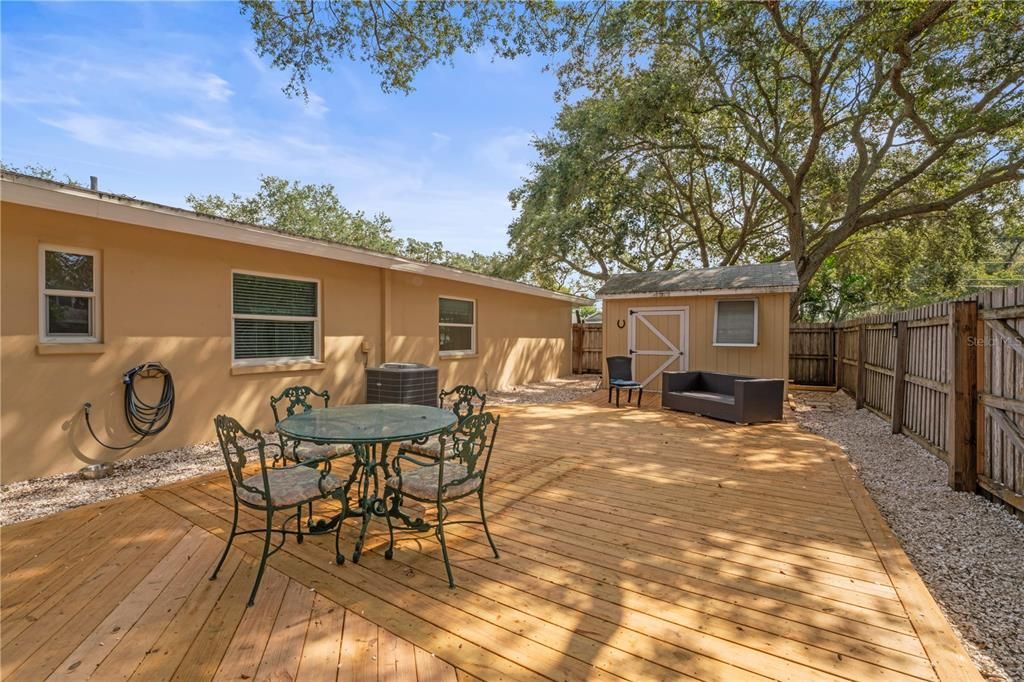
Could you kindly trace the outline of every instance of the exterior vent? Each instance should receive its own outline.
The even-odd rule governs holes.
[[[414,404],[430,406],[437,406],[438,396],[438,368],[416,363],[385,363],[378,367],[366,369],[366,400],[367,404],[388,403]]]

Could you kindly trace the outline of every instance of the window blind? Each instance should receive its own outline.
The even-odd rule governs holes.
[[[318,283],[313,282],[239,273],[233,273],[233,314],[234,360],[281,359],[308,359],[317,357]]]
[[[235,322],[235,359],[275,358],[310,358],[315,355],[314,330],[315,325],[313,321],[303,322],[237,318]]]
[[[284,279],[238,273],[234,273],[234,294],[233,307],[235,315],[268,315],[298,317],[317,317],[317,282]]]

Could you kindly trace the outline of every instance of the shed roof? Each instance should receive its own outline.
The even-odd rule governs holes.
[[[599,298],[615,298],[661,296],[681,294],[702,295],[737,293],[764,293],[777,292],[782,293],[796,291],[799,282],[795,264],[790,261],[774,263],[743,265],[702,269],[658,271],[638,273],[625,273],[612,275],[596,293]]]

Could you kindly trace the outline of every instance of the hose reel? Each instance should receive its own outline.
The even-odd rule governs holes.
[[[83,408],[87,427],[94,440],[105,448],[113,450],[126,450],[136,446],[148,437],[157,435],[169,425],[173,412],[175,400],[175,392],[172,375],[160,362],[147,362],[130,369],[121,377],[124,387],[124,407],[125,419],[132,430],[139,438],[128,445],[119,446],[106,443],[97,436],[90,421],[91,403],[84,403]],[[146,402],[139,396],[136,386],[137,379],[156,379],[161,378],[163,383],[159,400],[152,404]]]

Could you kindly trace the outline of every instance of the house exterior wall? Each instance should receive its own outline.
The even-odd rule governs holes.
[[[255,246],[149,228],[3,202],[0,206],[0,336],[0,480],[7,482],[68,471],[118,456],[94,443],[86,430],[81,404],[91,401],[94,427],[100,437],[117,444],[133,441],[123,415],[121,375],[128,369],[145,361],[160,361],[173,373],[177,403],[168,430],[144,442],[130,456],[214,440],[212,417],[220,413],[230,414],[249,427],[273,428],[268,396],[297,383],[330,390],[333,404],[361,402],[365,394],[365,368],[385,360],[422,362],[439,367],[442,386],[467,381],[491,390],[515,383],[553,378],[570,372],[570,302],[552,299]],[[231,273],[233,269],[318,279],[321,284],[321,362],[285,371],[278,367],[232,368]],[[102,343],[95,345],[48,345],[39,343],[39,244],[100,250]],[[438,358],[437,298],[445,294],[477,299],[477,355],[444,361]]]
[[[664,296],[640,298],[603,299],[604,338],[603,343],[605,357],[628,354],[628,322],[630,308],[688,307],[688,369],[725,372],[765,378],[788,378],[790,293],[773,293],[726,296]],[[715,300],[752,299],[758,300],[758,347],[723,347],[713,345]],[[660,383],[648,387],[651,391],[660,390]],[[602,369],[607,379],[607,365]],[[618,322],[624,322],[625,326],[619,329]]]

